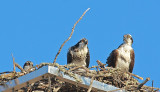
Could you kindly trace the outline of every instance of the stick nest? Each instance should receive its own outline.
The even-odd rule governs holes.
[[[89,68],[88,68],[81,66],[77,66],[73,64],[65,65],[60,65],[56,63],[41,63],[36,70],[42,67],[47,65],[57,67],[58,69],[76,80],[77,83],[81,83],[81,79],[77,78],[76,75],[76,74],[87,77],[92,78],[94,75],[94,80],[108,84],[120,88],[119,90],[122,89],[129,91],[155,91],[160,90],[157,88],[146,86],[145,85],[138,82],[138,81],[136,78],[142,79],[138,75],[132,76],[135,75],[127,72],[120,71],[122,70],[118,68],[114,68],[102,66],[98,63],[98,66],[93,66]],[[29,91],[40,90],[46,91],[47,90],[51,90],[54,92],[55,92],[56,89],[59,92],[64,92],[64,90],[69,89],[65,92],[79,91],[77,92],[86,92],[87,90],[86,88],[78,87],[75,83],[75,85],[59,80],[54,76],[52,76],[49,81],[48,78],[45,78],[40,81],[38,81],[29,85],[26,87],[19,89],[20,90],[26,91],[31,90]],[[0,73],[0,86],[4,86],[6,82],[7,82],[14,79],[24,75],[30,72],[28,72],[22,73],[24,72],[2,72],[4,73]],[[92,92],[94,92],[93,89]],[[141,85],[143,86],[140,86]]]

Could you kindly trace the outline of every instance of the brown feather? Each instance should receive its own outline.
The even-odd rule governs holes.
[[[89,63],[90,63],[90,53],[89,53],[89,49],[88,49],[88,52],[86,56],[86,66],[88,68],[89,67]],[[88,47],[87,47],[88,48]]]
[[[129,72],[132,73],[134,65],[135,60],[135,56],[133,48],[130,52],[131,62],[129,66]]]
[[[70,52],[71,51],[68,51],[67,56],[67,64],[70,64],[72,62],[72,58],[73,58]]]
[[[108,65],[108,67],[112,67],[115,68],[117,64],[115,63],[117,63],[118,55],[119,55],[118,50],[114,50],[109,54],[111,55],[107,58],[107,62],[106,62]]]

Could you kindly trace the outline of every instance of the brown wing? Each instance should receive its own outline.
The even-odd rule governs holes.
[[[90,55],[89,50],[88,48],[88,52],[86,56],[86,65],[87,63],[86,67],[88,68],[89,67],[90,59]]]
[[[132,73],[134,65],[135,60],[135,56],[133,48],[130,52],[132,53],[130,53],[131,61],[130,65],[129,66],[129,72]]]
[[[70,64],[72,61],[72,56],[70,52],[70,49],[67,54],[67,64]]]
[[[114,50],[109,54],[111,55],[107,58],[107,62],[106,62],[108,65],[108,67],[112,67],[115,68],[116,66],[117,61],[119,53],[118,54],[118,50]]]

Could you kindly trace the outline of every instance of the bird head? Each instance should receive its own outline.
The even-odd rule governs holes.
[[[26,61],[25,65],[28,66],[33,66],[33,63],[30,61]]]
[[[125,44],[126,43],[132,45],[133,41],[133,39],[131,35],[129,34],[127,34],[123,36],[123,40]]]
[[[80,48],[83,48],[87,46],[88,44],[88,40],[85,38],[81,39],[78,43],[78,47]]]

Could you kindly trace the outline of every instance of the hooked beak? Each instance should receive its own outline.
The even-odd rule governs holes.
[[[125,38],[127,38],[127,35],[122,36]]]

